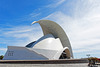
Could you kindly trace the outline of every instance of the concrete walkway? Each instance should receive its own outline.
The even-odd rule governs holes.
[[[0,64],[0,67],[89,67],[87,65],[89,64],[85,63],[81,63],[79,64]]]
[[[68,59],[70,60],[66,59],[68,60],[36,60],[38,61],[34,60],[1,60],[0,63],[0,67],[88,67],[88,60],[86,59]],[[100,66],[94,66],[96,67],[100,67]]]

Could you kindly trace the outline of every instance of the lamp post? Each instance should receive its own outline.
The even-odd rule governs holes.
[[[88,56],[89,59],[90,54],[85,55]]]

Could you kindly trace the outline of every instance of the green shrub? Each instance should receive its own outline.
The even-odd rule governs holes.
[[[0,57],[0,60],[2,60],[4,56],[2,54]]]

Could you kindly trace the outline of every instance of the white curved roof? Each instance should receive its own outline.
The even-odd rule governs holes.
[[[66,34],[62,28],[56,23],[52,21],[46,20],[41,20],[34,23],[39,23],[42,28],[44,34],[45,35],[36,41],[29,44],[25,47],[11,47],[13,46],[8,47],[8,49],[4,57],[4,60],[47,60],[47,59],[51,60],[56,59],[56,60],[61,59],[69,59],[73,58],[73,55],[70,43]]]
[[[39,23],[43,31],[44,35],[51,34],[56,38],[59,38],[62,44],[63,48],[68,47],[70,51],[71,55],[72,58],[73,56],[72,49],[68,38],[66,34],[62,28],[60,27],[62,26],[60,26],[55,22],[48,20],[40,20],[38,21],[33,22],[35,23]]]

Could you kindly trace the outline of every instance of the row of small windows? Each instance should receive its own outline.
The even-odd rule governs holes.
[[[13,56],[14,51],[8,51],[8,56]]]

